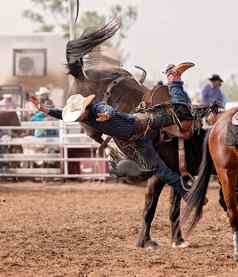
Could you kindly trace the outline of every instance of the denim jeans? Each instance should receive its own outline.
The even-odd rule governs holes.
[[[135,157],[134,157],[140,166],[146,169],[150,169],[154,171],[154,175],[158,176],[163,182],[171,186],[183,196],[186,192],[183,189],[181,185],[180,176],[179,174],[171,170],[160,157],[158,152],[154,148],[152,140],[149,138],[146,137],[139,139],[134,142],[133,145]]]

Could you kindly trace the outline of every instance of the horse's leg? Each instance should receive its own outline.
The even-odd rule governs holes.
[[[237,204],[236,193],[237,173],[237,169],[219,169],[218,173],[220,181],[221,181],[224,198],[227,208],[227,212],[232,229],[233,233],[234,249],[234,260],[238,261],[238,215]]]
[[[225,212],[227,212],[226,202],[225,204],[225,202],[223,192],[221,187],[219,190],[219,203]]]
[[[148,180],[147,185],[147,189],[145,197],[145,204],[143,214],[143,220],[142,229],[139,235],[139,240],[138,238],[137,246],[142,247],[146,247],[150,246],[154,247],[159,246],[157,242],[151,240],[150,232],[151,224],[153,220],[155,213],[158,200],[161,192],[164,185],[159,179],[159,177],[155,176],[153,176]]]
[[[176,191],[172,188],[171,187],[170,200],[170,211],[169,216],[171,223],[171,237],[172,247],[174,248],[178,247],[179,248],[183,248],[188,246],[189,245],[188,242],[185,242],[182,236],[182,234],[180,226],[180,211],[181,199],[181,195]]]

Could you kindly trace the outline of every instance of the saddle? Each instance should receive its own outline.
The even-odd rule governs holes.
[[[193,120],[184,120],[180,121],[180,119],[176,117],[177,124],[175,124],[165,127],[161,128],[162,137],[166,137],[166,138],[170,139],[173,137],[177,137],[185,139],[188,139],[192,137],[193,133]],[[159,105],[168,105],[172,110],[173,106],[171,102],[171,95],[170,95],[168,86],[162,85],[157,85],[151,92],[147,92],[145,95],[143,100],[145,107],[151,107]]]
[[[160,140],[170,140],[174,137],[178,137],[178,147],[179,169],[180,173],[183,177],[187,176],[191,177],[187,170],[187,165],[185,157],[185,152],[184,141],[192,137],[194,128],[193,124],[193,120],[191,119],[180,120],[177,116],[175,112],[174,113],[175,118],[177,124],[170,125],[166,127],[161,128],[160,135]],[[172,104],[171,97],[168,86],[159,85],[153,88],[151,93],[146,93],[143,100],[145,106],[149,107],[159,105],[169,105],[172,109],[174,108]]]

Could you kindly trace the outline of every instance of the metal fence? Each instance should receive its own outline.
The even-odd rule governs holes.
[[[81,132],[81,128],[79,124],[65,124],[61,121],[21,121],[21,126],[0,126],[0,132],[2,132],[0,139],[0,177],[42,177],[66,178],[99,179],[104,179],[108,177],[108,162],[105,157],[101,158],[97,155],[99,145],[91,139],[85,134]],[[33,134],[38,130],[44,131],[51,130],[55,130],[58,135],[50,137],[48,136],[37,137]]]

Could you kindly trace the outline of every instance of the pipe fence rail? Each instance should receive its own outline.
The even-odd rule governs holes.
[[[20,126],[0,126],[0,177],[36,177],[47,178],[51,177],[56,178],[71,178],[94,179],[105,179],[109,177],[108,170],[108,160],[104,157],[98,157],[98,150],[99,144],[94,141],[82,132],[80,125],[76,123],[68,124],[64,124],[63,121],[20,121]],[[37,136],[35,132],[40,131],[46,135]],[[10,111],[25,112],[24,108]],[[53,130],[55,134],[48,136],[46,133]]]

